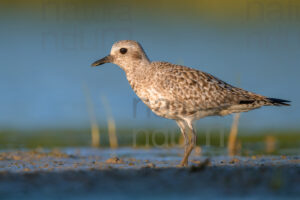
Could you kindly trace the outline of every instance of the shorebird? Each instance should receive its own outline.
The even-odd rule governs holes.
[[[208,116],[222,116],[234,113],[246,112],[264,106],[279,106],[283,105],[288,106],[290,101],[276,98],[270,98],[235,87],[207,73],[195,69],[180,65],[172,64],[168,62],[151,62],[142,47],[138,42],[131,40],[122,40],[113,44],[109,55],[93,63],[92,66],[96,66],[108,63],[112,63],[117,65],[124,70],[128,81],[131,87],[139,98],[157,115],[165,118],[172,119],[176,121],[180,129],[185,141],[184,148],[184,155],[180,165],[183,166],[188,166],[188,158],[196,144],[196,135],[193,124],[194,121]]]

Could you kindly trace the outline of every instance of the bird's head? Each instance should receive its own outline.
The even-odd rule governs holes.
[[[113,44],[109,55],[99,60],[95,61],[92,65],[92,66],[96,66],[101,65],[107,63],[112,63],[117,65],[121,67],[125,71],[129,68],[131,68],[136,65],[149,64],[149,60],[146,55],[143,49],[139,43],[135,41],[131,40],[122,40]]]

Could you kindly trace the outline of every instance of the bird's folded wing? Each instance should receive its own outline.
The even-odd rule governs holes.
[[[158,69],[155,76],[153,78],[156,83],[155,85],[156,89],[161,91],[165,99],[165,100],[179,104],[184,104],[185,107],[196,109],[209,109],[221,107],[229,107],[233,105],[244,104],[248,104],[252,103],[258,99],[263,99],[264,97],[241,89],[233,86],[207,73],[183,66],[170,64],[172,63],[160,62],[156,64]]]

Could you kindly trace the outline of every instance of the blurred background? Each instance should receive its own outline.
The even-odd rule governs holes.
[[[0,63],[1,70],[0,77],[0,148],[70,146],[87,146],[91,144],[91,136],[100,141],[100,146],[108,145],[109,138],[107,132],[114,132],[120,145],[132,145],[132,134],[143,130],[175,132],[179,138],[179,131],[175,122],[157,117],[142,104],[131,89],[122,70],[113,64],[109,64],[96,68],[90,68],[91,63],[108,54],[113,43],[123,39],[136,40],[140,42],[151,60],[167,61],[192,67],[210,73],[231,84],[266,96],[291,100],[292,107],[267,107],[240,115],[238,136],[248,141],[256,137],[255,141],[262,141],[271,136],[277,142],[297,148],[299,144],[299,123],[300,105],[299,101],[300,45],[300,2],[296,0],[208,0],[182,1],[171,0],[155,1],[53,0],[2,0],[0,4],[0,52],[1,56]],[[196,126],[203,144],[207,141],[207,133],[212,132],[221,133],[228,137],[233,120],[232,116],[201,119]],[[100,133],[100,139],[94,136]]]

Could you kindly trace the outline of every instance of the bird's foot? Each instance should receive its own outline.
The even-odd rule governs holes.
[[[180,161],[182,162],[178,165],[176,166],[179,167],[188,167],[188,161]]]

